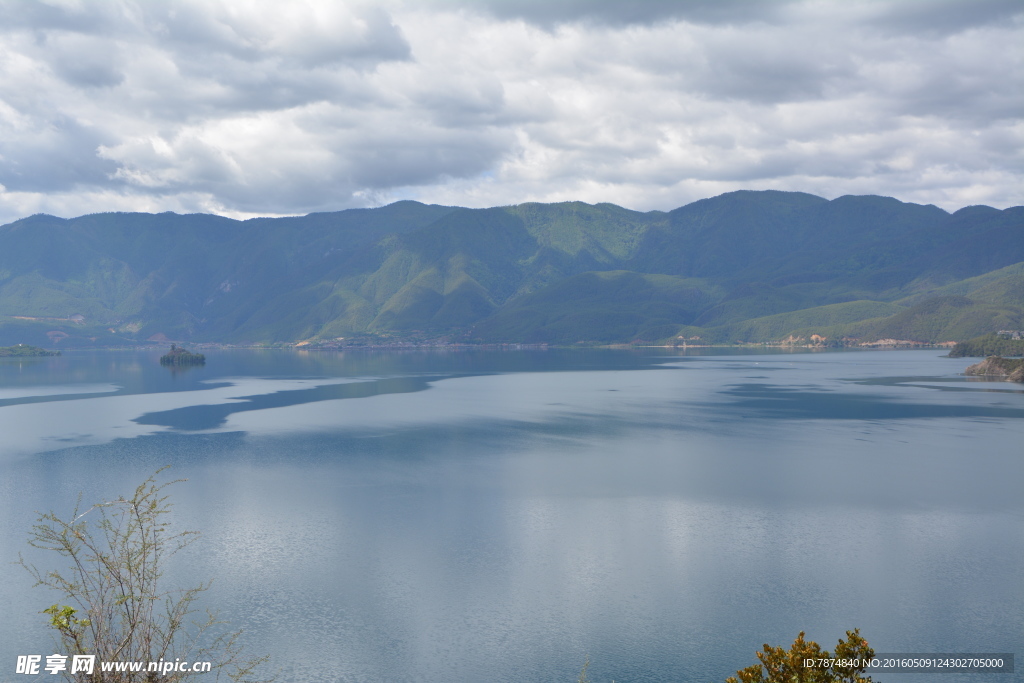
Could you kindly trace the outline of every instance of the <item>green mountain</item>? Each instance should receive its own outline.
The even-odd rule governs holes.
[[[811,335],[941,341],[1024,327],[1024,206],[1001,210],[976,205],[954,213],[877,196],[843,197],[830,201],[804,193],[742,191],[704,200],[667,212],[636,212],[613,205],[574,202],[471,209],[402,202],[379,208],[242,221],[207,215],[109,213],[66,219],[37,215],[0,227],[0,344],[25,343],[52,346],[120,344],[159,340],[247,343],[321,341],[370,335],[400,338],[442,337],[459,341],[549,343],[662,341],[695,336],[712,341],[770,341]]]

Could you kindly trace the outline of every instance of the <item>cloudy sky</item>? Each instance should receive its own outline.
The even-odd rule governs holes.
[[[209,212],[238,217],[293,214],[386,204],[399,199],[468,206],[489,206],[534,201],[608,201],[639,210],[668,209],[734,189],[797,189],[831,198],[845,194],[881,194],[952,209],[979,202],[1001,208],[1024,203],[1024,3],[1019,0],[388,0],[349,3],[338,0],[0,0],[0,223],[41,211],[66,217],[109,210]]]

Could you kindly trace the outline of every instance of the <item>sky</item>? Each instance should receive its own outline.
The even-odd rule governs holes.
[[[638,210],[667,210],[727,191],[772,189],[809,192],[831,199],[846,194],[879,194],[953,210],[977,203],[1003,208],[1024,203],[1024,3],[1020,0],[412,0],[345,2],[337,0],[0,0],[0,224],[39,212],[68,217],[105,211],[204,212],[237,217],[289,215],[383,205],[402,199],[474,207],[561,201],[610,202]]]

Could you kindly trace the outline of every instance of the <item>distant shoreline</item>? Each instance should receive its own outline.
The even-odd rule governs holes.
[[[0,347],[0,358],[23,358],[46,357],[61,356],[61,351],[53,351],[34,346],[19,344],[14,346]]]
[[[946,343],[930,344],[918,342],[888,345],[872,343],[860,345],[830,346],[807,344],[785,344],[766,342],[755,342],[747,344],[689,344],[685,345],[643,344],[579,344],[573,345],[538,343],[474,343],[400,342],[373,344],[331,345],[286,343],[258,344],[202,342],[179,342],[188,344],[192,348],[210,350],[279,350],[309,352],[314,351],[397,350],[437,349],[442,350],[573,350],[596,349],[610,350],[657,349],[685,350],[692,349],[721,349],[839,351],[874,350],[918,350],[951,348]],[[75,346],[63,351],[158,351],[166,348],[166,342],[117,346]]]

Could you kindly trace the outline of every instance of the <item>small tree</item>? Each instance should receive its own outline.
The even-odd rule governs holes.
[[[577,683],[591,683],[587,673],[589,667],[590,661],[589,654],[586,658],[580,673]]]
[[[804,632],[800,633],[788,651],[781,647],[775,648],[765,643],[763,652],[755,653],[761,663],[738,671],[737,676],[726,679],[726,683],[871,683],[872,678],[860,676],[867,667],[867,663],[874,655],[874,651],[859,633],[859,629],[846,632],[847,639],[838,641],[834,655],[822,650],[815,641],[804,641]],[[831,659],[853,661],[854,666],[806,666],[806,660],[827,660]]]
[[[234,681],[250,681],[254,669],[268,658],[244,659],[238,641],[241,631],[224,631],[215,613],[208,610],[198,619],[197,598],[212,585],[208,582],[189,589],[165,590],[162,580],[166,560],[198,539],[198,531],[171,532],[167,518],[171,506],[163,489],[182,480],[157,484],[154,474],[136,488],[132,498],[99,503],[81,512],[81,496],[68,522],[52,512],[40,515],[30,534],[30,546],[55,552],[71,562],[65,570],[42,571],[22,557],[20,562],[40,584],[56,591],[71,605],[55,604],[42,612],[48,615],[64,655],[96,655],[96,664],[91,674],[64,670],[64,679],[78,683],[145,683],[156,681],[176,683],[194,678],[197,671],[129,671],[101,672],[100,662],[211,662],[215,681],[223,674]]]

